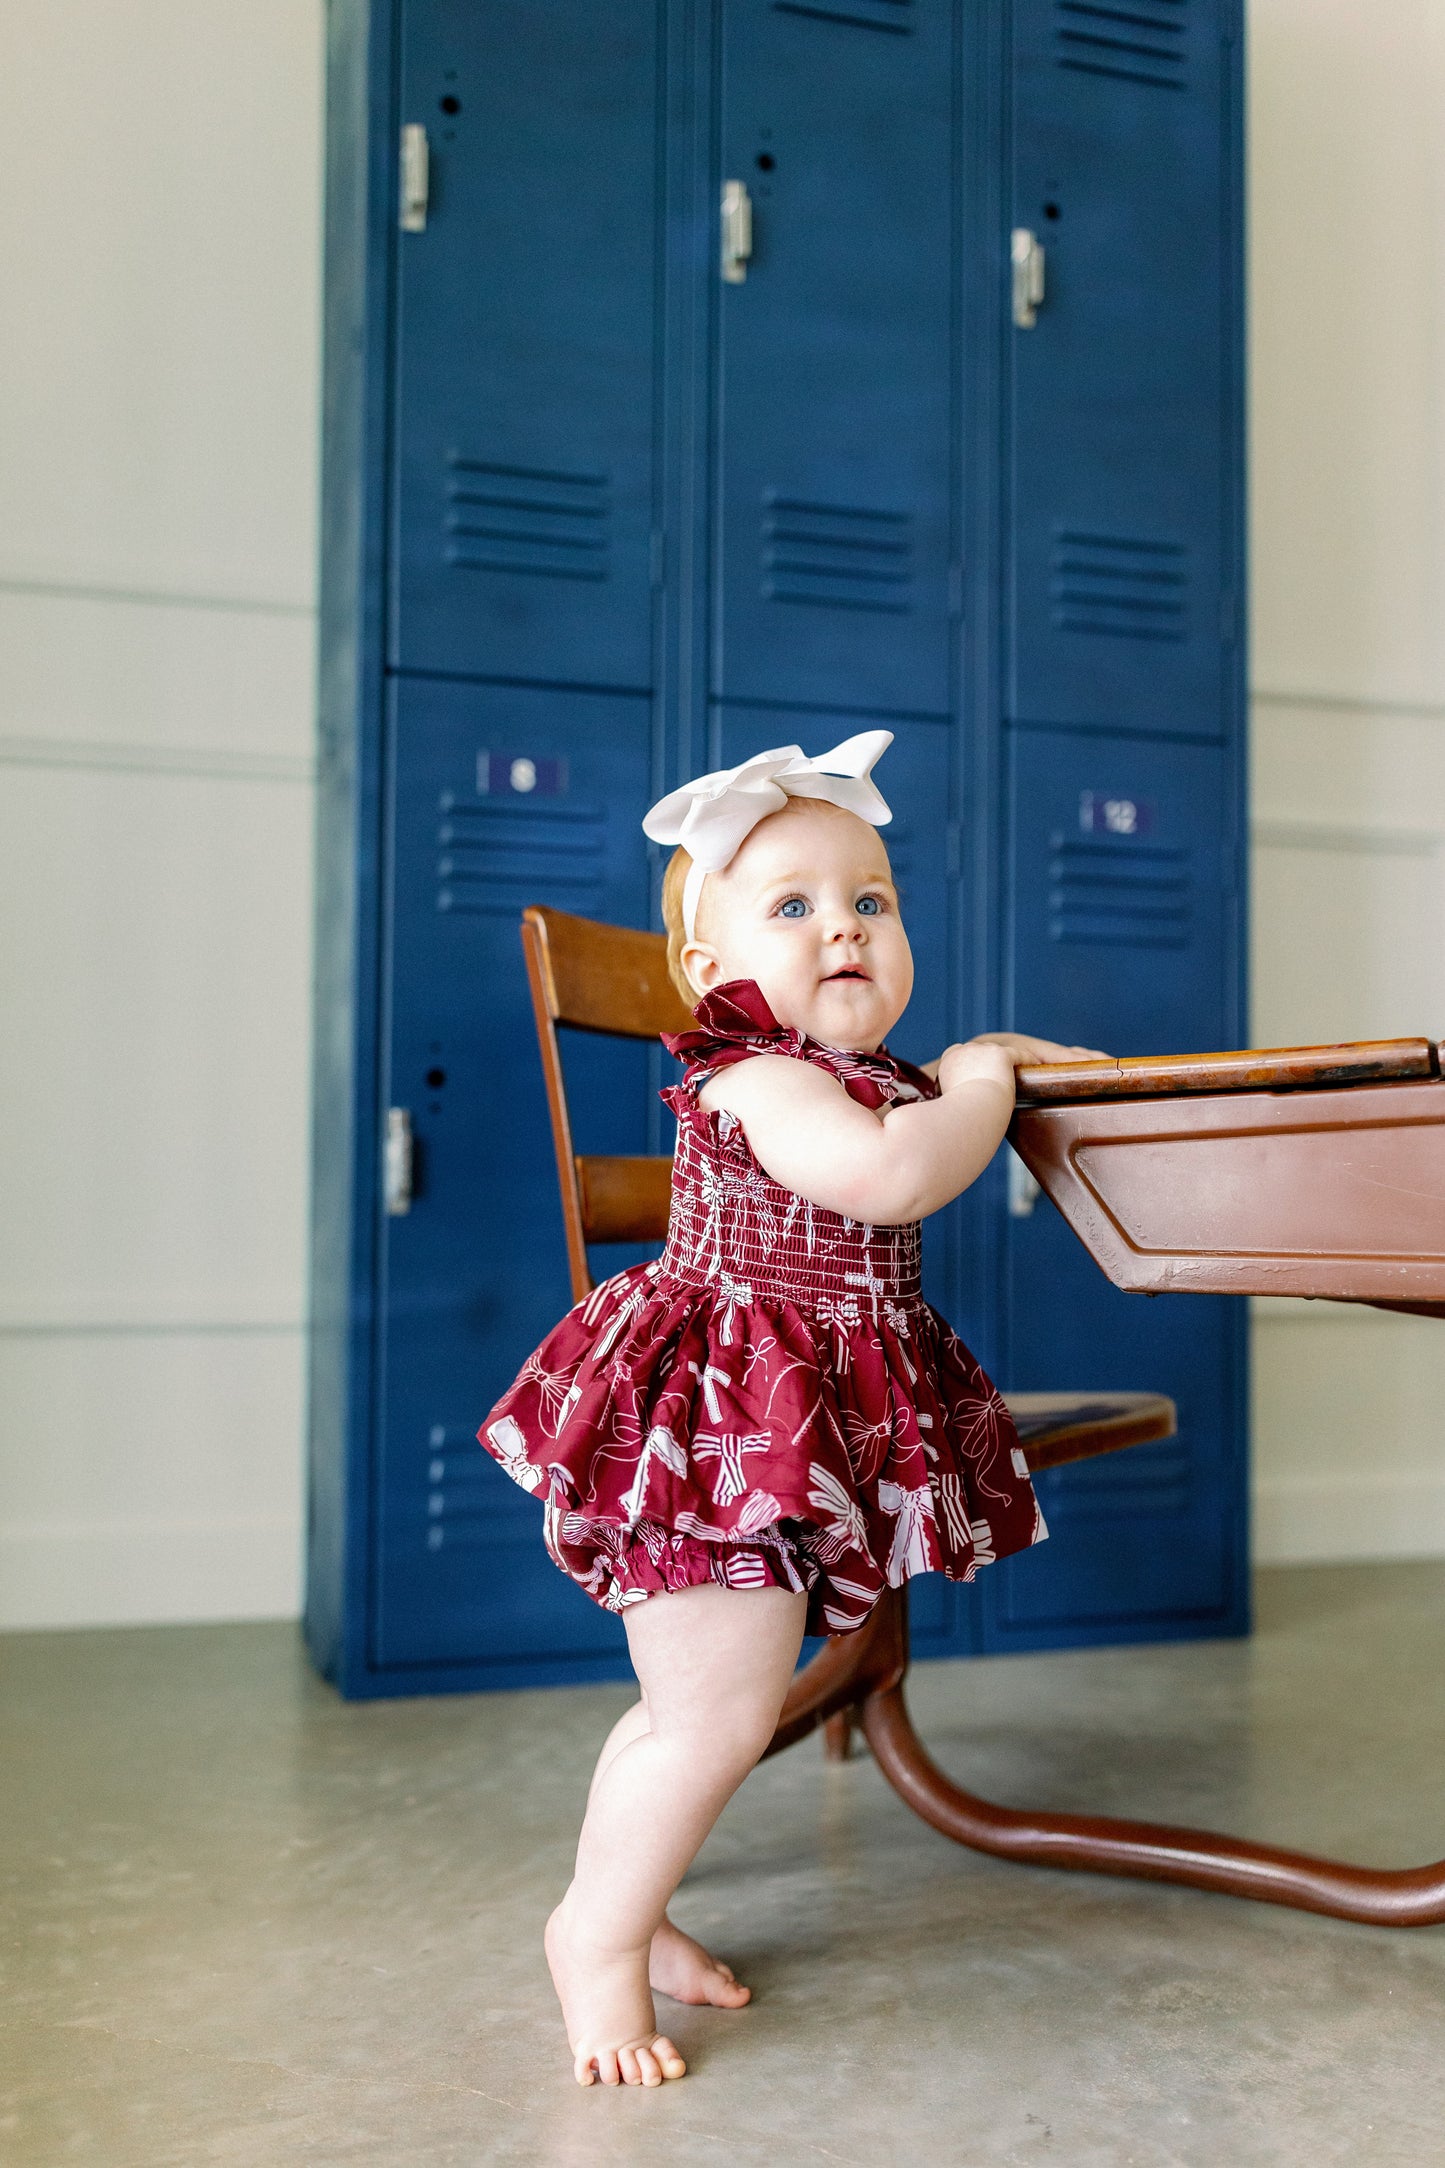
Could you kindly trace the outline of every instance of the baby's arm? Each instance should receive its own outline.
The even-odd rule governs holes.
[[[864,1223],[895,1225],[922,1218],[953,1199],[982,1173],[1004,1137],[1014,1105],[1013,1059],[1002,1046],[975,1044],[948,1047],[938,1064],[939,1098],[892,1107],[886,1120],[849,1097],[841,1084],[818,1068],[787,1057],[761,1055],[724,1069],[704,1086],[699,1101],[707,1109],[728,1109],[740,1119],[756,1158],[772,1178],[819,1205]]]

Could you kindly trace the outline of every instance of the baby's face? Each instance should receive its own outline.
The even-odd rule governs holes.
[[[824,802],[795,799],[753,829],[727,868],[708,877],[701,894],[696,940],[682,950],[683,968],[701,992],[735,979],[755,980],[778,1021],[834,1048],[873,1051],[905,1010],[913,985],[913,964],[883,843],[877,830],[856,816]]]

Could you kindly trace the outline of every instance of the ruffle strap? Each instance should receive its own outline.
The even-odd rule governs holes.
[[[683,1083],[663,1090],[662,1099],[679,1115],[692,1104],[701,1085],[718,1070],[765,1053],[812,1062],[835,1076],[852,1098],[874,1111],[901,1099],[937,1096],[937,1084],[920,1070],[880,1049],[873,1053],[829,1047],[776,1020],[756,981],[733,980],[703,996],[694,1010],[698,1028],[690,1032],[662,1035],[664,1047],[688,1067]]]

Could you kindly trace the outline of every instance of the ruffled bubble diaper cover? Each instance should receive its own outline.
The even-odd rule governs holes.
[[[483,1424],[479,1439],[513,1478],[545,1502],[545,1542],[555,1562],[601,1605],[617,1611],[654,1593],[705,1583],[807,1591],[809,1632],[843,1633],[861,1625],[884,1588],[929,1570],[966,1583],[980,1566],[1040,1541],[1046,1533],[1012,1422],[1000,1395],[954,1332],[920,1295],[920,1225],[872,1227],[820,1208],[775,1182],[755,1160],[737,1117],[699,1108],[698,1091],[722,1067],[766,1052],[824,1068],[869,1109],[936,1095],[935,1083],[893,1056],[833,1050],[777,1024],[756,984],[738,980],[699,1002],[696,1029],[664,1042],[686,1065],[683,1081],[662,1094],[679,1120],[669,1231],[662,1258],[611,1277],[575,1307],[538,1348]]]

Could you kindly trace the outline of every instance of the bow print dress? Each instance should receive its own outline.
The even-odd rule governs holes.
[[[753,982],[737,980],[701,1000],[695,1030],[663,1042],[687,1064],[682,1083],[662,1093],[679,1120],[668,1237],[662,1258],[611,1277],[576,1306],[539,1347],[481,1427],[480,1441],[515,1480],[544,1500],[546,1544],[555,1562],[601,1605],[617,1611],[654,1593],[703,1583],[806,1591],[810,1633],[842,1633],[862,1625],[883,1589],[927,1570],[968,1582],[979,1566],[1038,1542],[1046,1534],[1012,1422],[997,1391],[950,1327],[920,1296],[920,1225],[874,1227],[848,1220],[783,1188],[758,1165],[736,1116],[698,1107],[698,1091],[721,1067],[767,1052],[821,1066],[871,1109],[936,1095],[933,1081],[893,1056],[833,1050],[779,1025]]]

